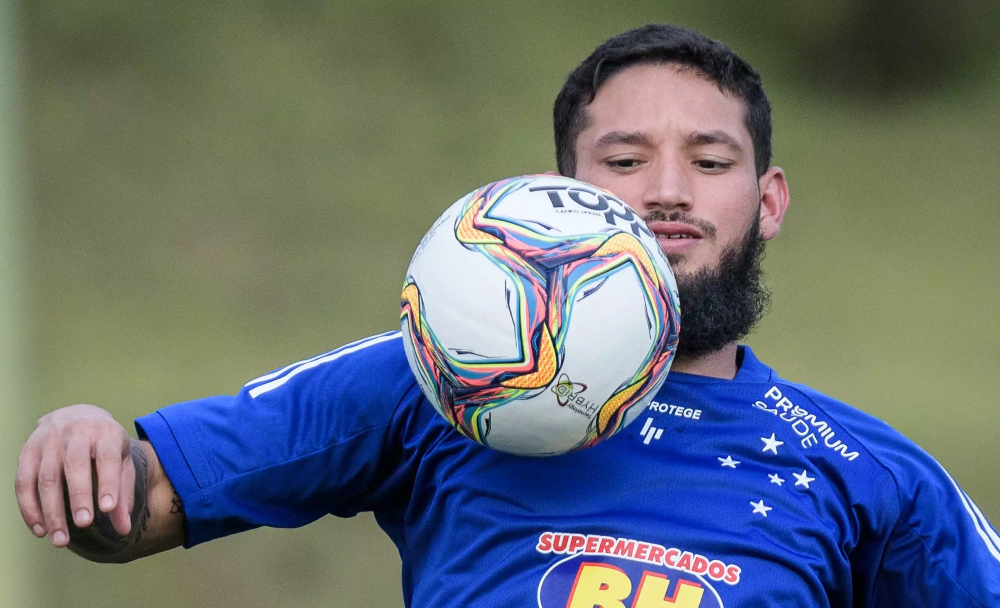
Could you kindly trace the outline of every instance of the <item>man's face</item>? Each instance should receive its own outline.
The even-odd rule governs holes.
[[[718,264],[724,249],[737,243],[752,225],[761,207],[751,138],[744,124],[744,103],[722,93],[717,85],[693,71],[665,63],[632,66],[613,76],[599,90],[593,102],[586,107],[587,125],[576,140],[577,166],[576,178],[610,190],[641,214],[657,238],[679,278]]]
[[[641,214],[667,255],[678,281],[682,318],[678,357],[695,359],[718,351],[747,335],[766,309],[769,294],[761,282],[760,263],[764,242],[777,234],[789,197],[782,170],[773,167],[758,179],[755,171],[752,140],[744,124],[744,103],[722,93],[715,84],[693,71],[664,63],[632,66],[608,79],[585,110],[587,121],[577,140],[577,178],[612,191]]]

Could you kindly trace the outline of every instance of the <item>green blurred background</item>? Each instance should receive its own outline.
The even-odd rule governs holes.
[[[27,290],[9,284],[27,307],[24,401],[0,431],[7,455],[15,453],[42,412],[77,402],[96,403],[124,422],[169,403],[214,393],[235,392],[249,377],[397,325],[399,286],[413,247],[440,211],[468,190],[499,177],[554,169],[549,109],[565,75],[604,38],[649,21],[668,21],[691,26],[730,44],[760,70],[774,107],[775,159],[789,174],[793,202],[783,232],[769,247],[766,268],[774,294],[772,311],[749,342],[783,376],[817,387],[887,421],[930,451],[947,467],[994,522],[1000,521],[998,374],[1000,275],[1000,54],[990,35],[1000,24],[997,3],[884,0],[834,2],[604,3],[357,1],[352,2],[35,0],[15,5],[21,134],[16,175],[25,187]],[[120,566],[96,566],[34,539],[23,526],[2,527],[0,553],[22,565],[0,575],[24,581],[32,606],[401,606],[398,555],[368,515],[345,521],[329,518],[297,531],[262,530]],[[2,513],[12,515],[14,462],[3,462]]]

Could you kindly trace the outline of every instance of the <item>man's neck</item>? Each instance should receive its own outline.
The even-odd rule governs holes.
[[[677,357],[671,367],[672,371],[731,380],[735,377],[738,370],[737,359],[738,345],[734,342],[713,353],[695,358]]]

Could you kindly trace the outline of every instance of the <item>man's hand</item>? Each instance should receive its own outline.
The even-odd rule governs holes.
[[[66,547],[93,561],[126,561],[177,546],[184,541],[184,518],[180,500],[160,466],[150,443],[130,440],[124,428],[106,411],[91,405],[75,405],[51,412],[39,420],[37,428],[28,439],[19,456],[15,488],[21,512],[27,526],[39,538],[48,534],[53,546]]]

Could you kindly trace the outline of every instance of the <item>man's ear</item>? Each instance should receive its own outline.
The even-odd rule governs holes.
[[[769,240],[775,237],[779,231],[790,200],[788,185],[784,171],[779,167],[772,167],[760,177],[758,182],[760,195],[760,233],[764,240]]]

